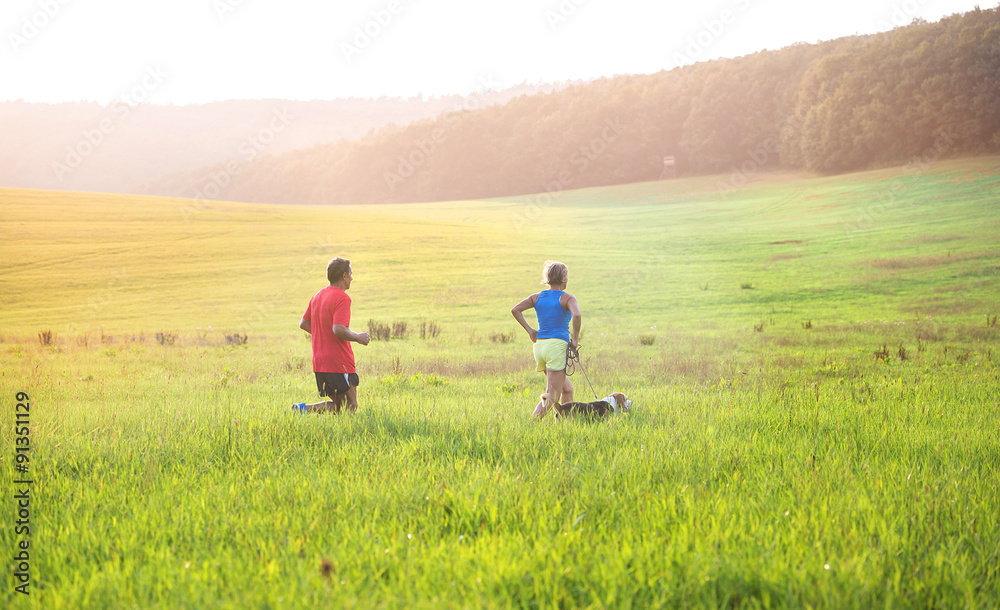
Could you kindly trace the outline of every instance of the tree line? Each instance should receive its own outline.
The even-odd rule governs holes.
[[[793,46],[731,59],[709,61],[653,74],[600,79],[549,93],[517,97],[504,104],[479,108],[461,108],[403,126],[390,125],[356,140],[344,140],[258,159],[235,172],[224,173],[224,164],[189,172],[180,189],[175,176],[168,193],[154,183],[149,192],[256,202],[327,204],[356,204],[473,199],[653,180],[664,176],[664,156],[674,156],[676,175],[724,174],[735,187],[748,173],[775,168],[796,168],[823,173],[839,173],[908,162],[915,157],[1000,153],[1000,11],[977,9],[930,23],[920,21],[882,33]]]

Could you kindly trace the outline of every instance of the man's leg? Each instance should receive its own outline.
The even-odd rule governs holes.
[[[336,395],[332,397],[326,397],[324,401],[305,405],[305,411],[312,413],[322,413],[331,411],[335,412],[339,412],[340,408],[340,401],[342,401],[342,395]]]
[[[357,392],[357,386],[350,386],[346,394],[338,395],[342,399],[346,397],[347,409],[351,411],[352,413],[356,411],[358,407]],[[339,411],[339,405],[338,408]]]
[[[326,412],[341,413],[347,392],[344,391],[343,387],[340,383],[341,378],[338,373],[335,387],[327,388],[331,391],[326,392],[327,402],[324,411]],[[346,385],[346,374],[344,380]],[[352,388],[348,387],[348,391]]]
[[[325,401],[319,402],[315,402],[310,405],[306,405],[305,410],[308,413],[330,413],[328,412],[340,413],[340,410],[344,403],[344,398],[347,397],[347,408],[353,411],[358,408],[358,402],[356,397],[354,400],[354,405],[352,408],[349,392],[346,394],[335,394],[332,396],[327,396]]]
[[[332,388],[324,383],[319,396],[324,399],[323,401],[306,405],[304,410],[310,413],[340,412],[343,399],[343,394],[336,392],[336,388]]]

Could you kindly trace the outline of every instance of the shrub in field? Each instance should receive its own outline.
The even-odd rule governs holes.
[[[421,321],[420,328],[420,335],[421,339],[432,338],[438,337],[441,331],[440,325],[434,321]]]
[[[307,362],[304,358],[300,358],[294,361],[286,359],[283,364],[285,372],[290,372],[294,370],[304,370],[306,366]]]
[[[997,315],[993,315],[991,318],[987,313],[986,318],[986,327],[993,328],[997,327]]]
[[[77,337],[77,344],[81,347],[85,347],[83,348],[89,347],[89,335],[84,334]]]
[[[408,326],[405,321],[397,321],[392,324],[392,338],[401,339],[405,339],[407,335]]]
[[[178,336],[174,333],[164,332],[156,332],[156,341],[161,345],[174,345],[174,344]]]
[[[48,346],[52,345],[54,336],[53,332],[50,329],[45,331],[39,331],[38,336],[39,343],[43,346]]]
[[[749,290],[754,288],[754,286],[753,282],[748,281],[744,281],[740,283],[740,288],[744,290]]]
[[[515,333],[512,331],[508,332],[494,332],[490,334],[490,340],[495,343],[499,343],[503,344],[510,343],[514,340]]]
[[[239,346],[246,345],[249,337],[245,334],[241,334],[237,332],[233,334],[226,334],[225,337],[227,345],[232,345]]]
[[[212,330],[210,326],[206,329],[199,327],[196,329],[197,341],[197,345],[208,345],[207,339],[208,335]]]
[[[754,331],[757,332],[763,332],[766,322],[762,321],[757,324],[754,325]]]
[[[406,339],[408,332],[408,324],[404,321],[396,321],[391,324],[385,323],[370,319],[368,323],[368,332],[372,340]]]
[[[808,320],[802,323],[803,328],[808,330],[813,328],[812,320]]]
[[[644,334],[639,336],[639,340],[640,344],[646,346],[653,345],[655,342],[655,335],[649,334]]]
[[[370,318],[368,325],[368,332],[372,340],[386,340],[391,337],[392,329],[389,324],[382,323]]]
[[[900,345],[897,352],[897,356],[900,361],[905,361],[909,359],[908,353],[904,345]]]
[[[874,351],[874,356],[875,360],[889,361],[888,360],[889,353],[887,347],[884,343],[880,350]]]

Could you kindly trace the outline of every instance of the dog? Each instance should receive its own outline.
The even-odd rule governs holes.
[[[555,417],[567,417],[573,415],[580,415],[593,418],[602,417],[607,417],[608,415],[629,412],[632,403],[624,393],[615,392],[601,400],[587,403],[581,402],[573,402],[560,405],[555,403],[547,393],[541,395],[541,400],[555,409]]]

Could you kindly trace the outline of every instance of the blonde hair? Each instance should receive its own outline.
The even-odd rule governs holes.
[[[542,284],[550,285],[555,284],[566,284],[568,280],[568,269],[565,264],[557,261],[547,260],[543,266],[542,279]]]

